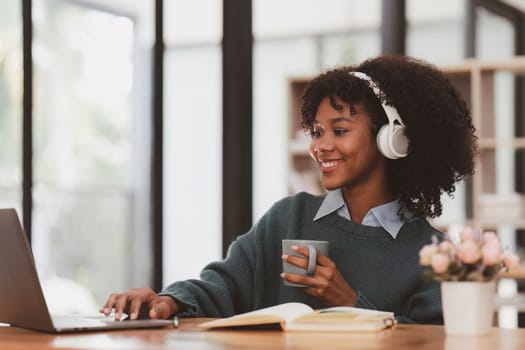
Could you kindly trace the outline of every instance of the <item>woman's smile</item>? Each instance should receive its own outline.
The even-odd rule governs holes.
[[[325,174],[334,171],[338,166],[344,162],[344,161],[340,159],[334,160],[322,160],[318,159],[318,163],[322,172]]]

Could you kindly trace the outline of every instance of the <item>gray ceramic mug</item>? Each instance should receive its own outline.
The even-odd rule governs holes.
[[[301,268],[283,261],[283,272],[287,273],[303,275],[309,275],[313,276],[315,272],[317,257],[317,251],[321,252],[324,255],[328,255],[329,243],[328,241],[309,240],[294,240],[286,239],[282,241],[282,254],[301,257],[309,260],[308,261],[307,269]],[[309,258],[292,250],[292,246],[306,246],[309,250]],[[283,280],[284,285],[296,287],[308,287],[301,284],[292,283],[286,280]]]

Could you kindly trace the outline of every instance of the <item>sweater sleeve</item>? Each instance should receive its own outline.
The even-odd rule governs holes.
[[[441,300],[440,283],[435,281],[431,282],[422,283],[421,289],[411,296],[403,306],[401,314],[396,317],[400,323],[438,324],[443,324]]]
[[[433,282],[428,284],[420,291],[411,296],[403,307],[402,313],[396,315],[396,319],[400,323],[437,324],[443,324],[441,303],[440,284],[437,282]],[[369,309],[378,309],[363,293],[358,291],[355,306],[357,307]]]
[[[271,212],[269,210],[249,232],[239,237],[230,245],[227,256],[224,260],[210,263],[201,271],[199,279],[195,279],[175,282],[164,289],[159,295],[166,295],[170,296],[183,306],[183,311],[178,315],[185,317],[225,317],[252,310],[257,306],[258,290],[264,290],[267,282],[267,276],[274,265],[273,260],[280,261],[275,252],[268,246],[271,239],[268,233],[267,224],[270,220]]]
[[[228,254],[225,260],[209,264],[201,271],[200,279],[195,279],[175,282],[162,291],[159,295],[169,295],[184,306],[180,316],[199,317],[223,317],[232,315],[244,309],[251,303],[250,299],[254,275],[254,258],[252,249],[248,243],[251,233],[249,233],[230,245]]]

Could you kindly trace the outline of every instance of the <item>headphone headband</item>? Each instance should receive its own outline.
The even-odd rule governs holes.
[[[405,157],[408,153],[408,149],[409,141],[405,134],[405,126],[397,110],[394,106],[388,105],[384,102],[386,95],[379,87],[378,83],[365,73],[356,71],[351,71],[349,74],[361,80],[365,81],[378,99],[388,119],[388,123],[382,126],[379,130],[376,138],[379,151],[386,157],[390,159],[396,159]]]
[[[372,90],[376,96],[379,100],[384,111],[388,119],[389,123],[393,124],[397,120],[400,125],[405,126],[396,108],[393,106],[388,105],[384,102],[386,94],[380,89],[378,83],[371,78],[370,76],[365,73],[357,71],[350,71],[349,74],[361,80],[365,81]]]

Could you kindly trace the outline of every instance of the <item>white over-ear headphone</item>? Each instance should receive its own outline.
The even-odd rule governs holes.
[[[386,157],[390,159],[397,159],[407,156],[409,141],[405,134],[405,126],[396,108],[385,103],[384,98],[385,94],[379,87],[377,83],[369,76],[363,72],[351,71],[349,74],[361,80],[365,81],[372,90],[379,100],[388,120],[388,124],[383,125],[378,132],[376,140],[379,151]]]

